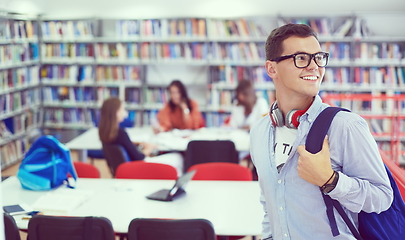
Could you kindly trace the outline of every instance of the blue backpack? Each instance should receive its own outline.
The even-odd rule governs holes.
[[[333,236],[336,236],[340,234],[334,216],[333,208],[334,206],[343,219],[356,239],[363,240],[405,240],[405,205],[399,191],[396,183],[389,169],[385,166],[393,192],[394,198],[392,204],[389,209],[379,214],[375,213],[368,213],[361,211],[358,215],[359,228],[358,231],[343,209],[339,202],[322,193],[326,207],[327,216],[330,223]],[[320,151],[322,148],[323,141],[334,117],[339,111],[350,111],[346,109],[334,107],[327,107],[316,119],[308,134],[306,141],[306,150],[314,154]]]
[[[70,174],[76,182],[77,175],[70,157],[70,152],[68,148],[57,140],[55,137],[47,135],[39,138],[34,142],[26,154],[20,165],[17,176],[23,188],[30,190],[49,190],[57,187],[65,183],[66,183],[68,187],[72,187],[68,180],[68,174]]]

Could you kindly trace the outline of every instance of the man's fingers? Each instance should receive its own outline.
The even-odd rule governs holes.
[[[300,155],[305,153],[306,152],[307,152],[305,148],[305,145],[301,145],[297,147],[297,151]]]
[[[328,136],[326,135],[324,139],[323,144],[322,151],[329,151],[329,145]]]

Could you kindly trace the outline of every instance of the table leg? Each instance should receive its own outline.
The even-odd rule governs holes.
[[[85,149],[83,150],[75,150],[77,154],[77,158],[78,158],[77,160],[81,162],[87,162],[87,150]]]

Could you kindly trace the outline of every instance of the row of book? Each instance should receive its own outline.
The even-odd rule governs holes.
[[[193,60],[217,60],[221,61],[225,60],[240,61],[263,61],[265,58],[264,46],[260,43],[206,43],[200,43],[196,42],[190,43],[166,43],[144,42],[142,43],[101,43],[96,45],[96,57],[98,61],[108,60],[125,61],[137,61],[146,59],[155,60],[170,59]]]
[[[324,51],[329,53],[329,59],[336,62],[347,62],[351,60],[351,52],[352,54],[351,48],[351,44],[349,43],[342,42],[338,43],[334,42],[322,42],[321,45],[321,49]]]
[[[235,43],[217,43],[215,42],[211,44],[210,53],[211,59],[216,60],[227,60],[236,62],[241,61],[260,61],[264,62],[265,56],[264,43],[256,43],[252,42],[248,43],[243,42]]]
[[[372,61],[381,60],[387,61],[388,60],[394,60],[401,61],[405,56],[405,47],[398,43],[388,43],[384,42],[380,43],[371,43],[363,42],[355,45],[354,54],[354,58],[359,60],[368,62]]]
[[[350,17],[346,18],[341,24],[341,25],[335,28],[332,23],[332,19],[328,17],[322,17],[320,18],[298,18],[284,19],[280,18],[279,21],[280,26],[288,23],[305,24],[309,26],[316,32],[321,36],[331,36],[342,37],[352,35],[350,30],[354,24],[354,20]]]
[[[116,28],[116,36],[123,39],[144,37],[146,38],[150,37],[167,39],[165,38],[174,38],[178,37],[185,38],[197,38],[206,37],[207,33],[206,28],[206,23],[204,19],[192,18],[188,18],[186,19],[156,19],[134,20],[121,20],[117,21]]]
[[[376,137],[388,137],[392,135],[393,131],[393,124],[392,126],[394,120],[392,119],[385,119],[369,118],[365,117],[365,119],[369,126],[369,128],[372,134]]]
[[[14,112],[21,111],[28,108],[32,106],[37,106],[41,102],[40,97],[39,90],[34,88],[35,89],[29,89],[17,92],[2,94],[4,95],[0,95],[0,116],[4,114],[10,114]]]
[[[97,66],[96,71],[96,81],[99,82],[123,82],[121,81],[136,83],[134,82],[140,83],[141,81],[140,70],[141,72],[140,67],[136,66]]]
[[[43,21],[41,24],[42,35],[45,40],[73,40],[88,39],[92,39],[94,35],[93,34],[93,26],[91,21],[82,20],[74,21],[69,20],[67,21]]]
[[[216,19],[207,19],[208,31],[208,36],[212,38],[224,39],[233,38],[248,38],[267,39],[268,34],[261,25],[249,20],[243,18],[241,19],[232,20]]]
[[[260,84],[272,82],[272,79],[268,75],[265,68],[263,66],[257,67],[247,67],[237,66],[221,65],[219,66],[214,66],[210,67],[210,79],[211,83],[224,84],[228,86],[236,86],[239,81],[244,80],[250,80],[256,84]]]
[[[267,37],[267,34],[261,25],[249,20],[243,19],[239,19],[235,20],[231,19],[209,19],[188,18],[184,19],[157,19],[135,20],[123,20],[117,21],[116,30],[116,34],[119,39],[146,37],[164,38],[162,39],[180,37],[185,39],[190,38],[201,38],[206,37],[217,38],[248,37],[253,37],[260,38]]]
[[[331,24],[331,22],[329,18],[296,18],[294,19],[279,19],[279,26],[284,25],[288,23],[303,24],[307,24],[305,25],[311,26],[311,28],[321,36],[330,36],[333,34],[333,30]]]
[[[381,68],[373,67],[366,68],[364,67],[355,67],[354,70],[354,84],[358,85],[362,85],[380,87],[405,87],[405,67],[379,67]]]
[[[352,77],[351,69],[347,67],[337,68],[326,68],[323,85],[327,85],[331,87],[342,86],[353,86],[372,87],[376,88],[391,87],[405,87],[405,67],[355,67],[353,70],[353,75]]]
[[[141,102],[142,104],[141,95],[141,90],[138,88],[126,88],[125,91],[125,103],[131,105],[139,105]]]
[[[206,127],[210,128],[211,127],[219,127],[223,126],[225,121],[229,118],[230,114],[230,113],[209,112],[208,112],[202,114],[205,120],[205,123]]]
[[[44,103],[50,104],[55,103],[59,105],[69,105],[74,106],[74,104],[79,103],[93,104],[97,102],[102,103],[106,99],[110,97],[118,97],[119,91],[119,87],[96,87],[98,88],[87,87],[83,88],[79,87],[54,86],[50,87],[42,87],[42,98]]]
[[[0,20],[0,40],[37,40],[38,33],[37,22],[28,20],[27,21],[15,20]]]
[[[109,97],[119,97],[119,88],[115,87],[99,87],[95,89],[90,87],[77,87],[53,86],[51,87],[43,87],[42,92],[43,102],[52,106],[66,106],[75,107],[75,104],[85,104],[85,106],[93,106],[97,103],[101,103]],[[135,106],[141,104],[162,104],[167,102],[168,96],[166,89],[160,89],[156,88],[152,89],[144,89],[143,93],[145,97],[144,100],[141,100],[141,89],[137,88],[125,88],[125,103],[130,106]]]
[[[41,56],[46,60],[51,60],[55,58],[62,58],[73,59],[77,58],[94,60],[94,51],[92,43],[45,43],[41,45]]]
[[[85,65],[42,65],[40,75],[41,73],[41,78],[44,83],[49,82],[57,82],[55,81],[69,83],[85,82],[94,81],[94,70],[93,66]]]
[[[70,125],[82,127],[85,126],[92,126],[93,124],[91,113],[91,111],[82,109],[80,108],[67,108],[63,109],[55,108],[49,108],[44,110],[44,125],[48,125],[51,124],[63,126],[64,125]]]
[[[140,57],[140,48],[141,48],[139,43],[98,43],[100,44],[96,44],[96,56],[98,61],[134,61],[134,60],[139,61]],[[147,42],[143,45],[148,44]]]
[[[337,106],[347,108],[351,110],[360,114],[367,115],[371,115],[376,114],[385,115],[388,119],[397,114],[405,114],[405,94],[400,92],[396,92],[392,90],[387,90],[384,92],[362,93],[360,92],[355,94],[345,93],[331,93],[323,92],[321,95],[324,101],[325,102],[333,106]]]
[[[92,43],[50,43],[42,44],[41,49],[41,55],[44,61],[84,61],[92,63],[95,59],[100,62],[107,61],[117,61],[119,62],[132,61],[136,64],[141,59],[152,60],[171,59],[194,60],[217,60],[221,61],[226,60],[237,61],[264,61],[265,57],[264,47],[262,43],[256,43],[252,42],[248,43],[243,42],[237,43],[166,43],[145,42],[141,43],[100,43],[96,45],[96,55],[95,57]],[[351,56],[351,48],[349,43],[335,43],[327,42],[322,44],[322,48],[326,51],[330,53],[330,60],[337,62],[348,62],[352,59],[362,62],[394,60],[400,62],[405,54],[405,49],[401,49],[399,44],[391,43],[378,43],[373,44],[369,43],[362,43],[356,46],[354,52],[354,56]],[[0,45],[0,67],[27,61],[38,60],[39,56],[38,44],[34,43],[25,43],[14,45]]]
[[[13,89],[17,89],[19,88],[39,85],[39,66],[32,66],[30,67],[25,67],[21,68],[11,69],[0,70],[0,95],[4,92],[12,91]]]
[[[167,103],[169,99],[169,95],[167,90],[165,89],[167,88],[144,88],[143,91],[144,102],[147,104],[153,104],[157,103],[159,104],[163,104]]]
[[[12,165],[16,162],[22,159],[27,149],[29,149],[29,143],[28,138],[20,138],[10,142],[4,145],[0,145],[0,156],[2,170]]]
[[[36,43],[21,43],[23,44],[9,45],[0,45],[0,67],[12,65],[24,62],[32,61],[40,59],[39,58],[39,53],[38,44]]]
[[[23,113],[13,117],[9,117],[1,120],[0,123],[0,135],[1,139],[3,139],[12,138],[14,134],[15,135],[23,133],[33,128],[38,125],[40,111],[29,109],[23,112]]]

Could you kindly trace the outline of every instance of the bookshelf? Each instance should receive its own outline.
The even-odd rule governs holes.
[[[0,16],[0,152],[1,168],[4,169],[21,160],[32,139],[38,135],[41,123],[40,112],[40,105],[39,70],[40,66],[39,57],[38,28],[37,18],[23,15],[5,14]]]
[[[229,116],[238,80],[245,79],[253,81],[258,95],[263,97],[270,103],[274,101],[274,85],[264,69],[265,56],[264,45],[269,32],[277,26],[288,22],[305,23],[317,29],[322,48],[330,53],[330,60],[326,71],[321,94],[336,104],[348,104],[349,108],[363,115],[371,123],[383,129],[381,134],[373,133],[380,145],[393,155],[394,150],[405,158],[404,117],[374,108],[366,110],[357,108],[358,102],[354,95],[387,96],[403,97],[405,90],[405,35],[373,35],[374,29],[367,25],[370,16],[354,15],[337,16],[275,16],[235,18],[230,19],[216,18],[108,19],[91,18],[62,20],[37,17],[32,20],[20,20],[9,16],[1,18],[0,33],[0,53],[6,53],[0,61],[0,101],[9,103],[0,115],[0,121],[10,118],[23,123],[27,110],[11,109],[10,99],[26,103],[34,123],[33,129],[43,122],[43,129],[84,130],[96,125],[99,118],[99,110],[104,99],[110,96],[117,96],[125,102],[131,120],[135,121],[135,126],[145,126],[153,124],[157,112],[169,98],[166,89],[172,79],[179,79],[186,84],[190,96],[197,101],[205,118],[207,127],[219,127]],[[8,85],[10,79],[30,79],[22,84]],[[345,101],[335,101],[335,95],[351,94]],[[384,122],[394,123],[389,132],[384,131]],[[393,136],[393,131],[400,131],[399,136]],[[29,132],[20,132],[23,139]],[[32,30],[22,31],[18,29],[29,29],[32,24]],[[18,38],[13,36],[14,32],[19,32]],[[402,112],[402,108],[398,106],[397,111]]]
[[[65,20],[47,19],[39,18],[40,31],[41,59],[41,68],[40,73],[41,83],[44,129],[83,129],[90,128],[93,124],[92,110],[97,106],[97,92],[95,88],[95,63],[94,34],[94,19],[79,19]]]

